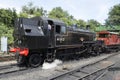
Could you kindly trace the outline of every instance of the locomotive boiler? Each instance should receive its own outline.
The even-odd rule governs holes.
[[[42,17],[34,17],[32,18],[20,18],[16,19],[15,23],[14,34],[13,32],[14,38],[14,46],[15,46],[12,50],[11,48],[11,52],[15,52],[16,54],[17,61],[19,65],[24,64],[28,65],[32,67],[37,67],[43,64],[44,61],[48,61],[51,62],[55,59],[57,58],[61,59],[68,58],[76,58],[81,55],[86,56],[93,54],[98,54],[99,50],[101,50],[97,47],[104,45],[102,41],[95,41],[95,39],[96,33],[92,32],[88,30],[85,30],[73,27],[67,27],[63,21],[53,19]]]

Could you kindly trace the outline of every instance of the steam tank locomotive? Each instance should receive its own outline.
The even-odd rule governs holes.
[[[82,55],[85,56],[87,56],[93,54],[98,54],[98,53],[100,49],[96,47],[104,45],[103,44],[103,41],[95,41],[95,39],[96,33],[92,32],[91,32],[88,30],[76,29],[78,28],[72,27],[66,27],[65,23],[61,21],[43,17],[35,17],[31,18],[18,18],[15,23],[14,33],[13,33],[15,41],[14,42],[15,48],[11,49],[11,52],[15,52],[16,54],[17,61],[19,65],[26,64],[32,67],[37,67],[43,64],[44,61],[48,61],[51,62],[55,59],[57,58],[61,59],[68,58],[76,58]]]

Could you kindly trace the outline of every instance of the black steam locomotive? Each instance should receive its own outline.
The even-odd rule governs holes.
[[[98,52],[101,52],[100,46],[103,46],[103,42],[101,41],[95,41],[96,33],[92,32],[88,31],[90,30],[85,30],[79,29],[75,27],[66,27],[65,23],[61,21],[43,17],[36,17],[32,18],[18,18],[15,23],[14,36],[15,42],[14,40],[15,48],[11,49],[11,52],[15,52],[18,64],[26,64],[32,67],[37,67],[43,64],[44,61],[48,61],[51,62],[55,59],[57,58],[61,59],[70,58],[77,58],[82,55],[83,56],[96,55],[100,53]]]

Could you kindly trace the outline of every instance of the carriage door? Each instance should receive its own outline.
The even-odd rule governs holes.
[[[55,40],[56,44],[55,42],[56,46],[61,46],[66,44],[65,39],[65,35],[67,34],[66,27],[67,26],[60,25],[56,25],[55,28],[55,32],[56,42]]]

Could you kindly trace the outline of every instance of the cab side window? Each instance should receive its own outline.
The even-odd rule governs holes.
[[[56,34],[66,34],[66,27],[64,26],[56,25]]]
[[[66,34],[66,28],[67,27],[63,26],[61,28],[61,34]]]
[[[56,25],[56,33],[59,34],[60,34],[61,30],[61,26],[60,25]]]

